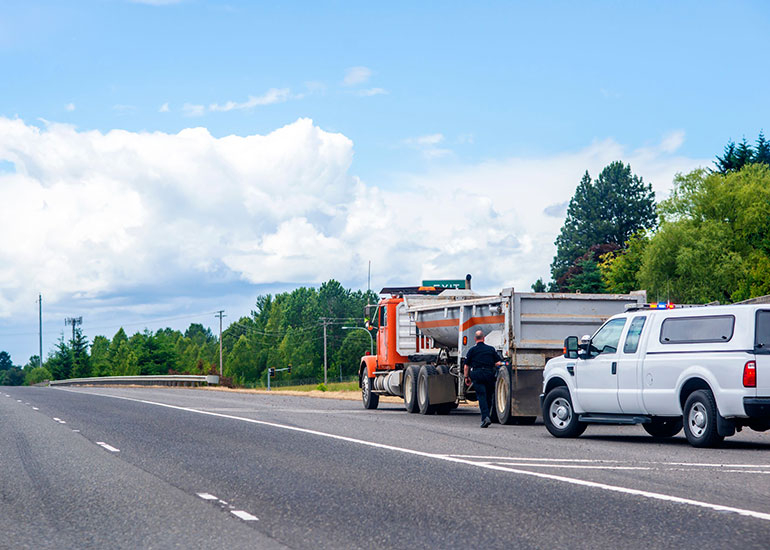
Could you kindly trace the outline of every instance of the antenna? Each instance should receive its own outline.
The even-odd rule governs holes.
[[[82,325],[82,316],[77,317],[69,317],[65,318],[65,325],[72,325],[72,341],[75,342],[75,331],[77,325]]]

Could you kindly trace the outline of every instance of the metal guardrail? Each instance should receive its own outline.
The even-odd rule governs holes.
[[[144,375],[142,376],[112,376],[100,377],[78,378],[62,380],[49,381],[48,385],[118,385],[122,384],[149,385],[186,386],[196,386],[204,384],[211,385],[215,385],[219,384],[219,375]]]

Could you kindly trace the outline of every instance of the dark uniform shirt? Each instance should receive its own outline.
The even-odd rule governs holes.
[[[477,342],[468,352],[466,358],[465,363],[469,365],[471,369],[485,368],[490,369],[494,369],[495,363],[503,360],[495,348],[482,342]]]

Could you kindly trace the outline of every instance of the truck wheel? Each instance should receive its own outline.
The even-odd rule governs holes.
[[[724,438],[717,433],[717,416],[718,412],[713,395],[710,390],[698,390],[690,394],[685,404],[683,416],[684,430],[688,441],[695,447],[710,447],[717,446]]]
[[[365,369],[362,374],[361,386],[362,390],[362,401],[365,409],[375,409],[378,407],[379,399],[379,395],[372,392],[374,378],[368,378],[368,374]]]
[[[434,414],[436,407],[430,404],[429,393],[429,377],[438,373],[435,367],[431,365],[424,365],[419,369],[417,388],[417,398],[419,411],[421,415]]]
[[[511,374],[510,367],[506,366],[499,367],[495,389],[494,400],[494,407],[497,413],[498,423],[506,425],[512,423],[511,390],[511,382],[512,378]]]
[[[646,432],[654,438],[659,439],[673,437],[681,431],[683,423],[681,418],[675,418],[653,417],[651,422],[642,424],[642,426]]]
[[[560,386],[551,390],[547,395],[544,401],[542,411],[544,423],[547,429],[553,436],[561,438],[572,438],[577,437],[585,431],[587,425],[579,421],[577,415],[573,409],[569,391],[566,387]]]
[[[405,409],[410,413],[414,413],[418,412],[419,408],[417,401],[417,381],[419,372],[418,367],[414,365],[409,365],[404,372],[403,384]]]

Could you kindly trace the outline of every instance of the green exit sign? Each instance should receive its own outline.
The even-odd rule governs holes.
[[[431,287],[453,289],[465,289],[466,282],[463,278],[458,280],[425,280],[422,282],[422,286],[427,287]]]

